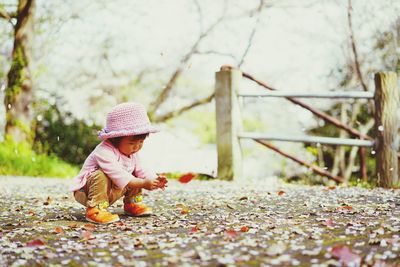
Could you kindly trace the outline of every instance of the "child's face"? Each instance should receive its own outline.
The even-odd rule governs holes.
[[[124,154],[124,155],[129,156],[132,154],[137,152],[142,148],[145,138],[141,137],[133,136],[127,136],[122,138],[118,146],[119,151]]]

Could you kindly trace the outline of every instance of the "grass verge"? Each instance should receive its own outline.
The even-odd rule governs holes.
[[[6,137],[6,141],[0,142],[0,175],[36,176],[45,177],[58,177],[62,178],[73,177],[79,172],[78,168],[67,163],[57,158],[56,156],[43,154],[38,154],[34,151],[31,148],[27,143],[17,143]]]

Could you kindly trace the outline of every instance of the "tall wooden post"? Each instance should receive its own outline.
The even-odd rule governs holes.
[[[216,73],[215,95],[216,111],[217,135],[218,169],[218,178],[225,180],[232,180],[241,176],[242,174],[242,160],[240,142],[238,135],[242,128],[242,120],[240,114],[240,108],[237,93],[240,82],[242,78],[242,74],[240,70],[229,67],[221,67],[220,71]]]
[[[376,154],[377,158],[376,162],[377,176],[378,180],[377,182],[379,186],[388,188],[391,187],[398,187],[399,184],[397,152],[399,147],[399,141],[397,133],[399,127],[399,123],[397,119],[397,111],[399,107],[399,94],[397,86],[397,76],[395,72],[380,72],[375,74],[375,128],[377,145],[376,146]]]

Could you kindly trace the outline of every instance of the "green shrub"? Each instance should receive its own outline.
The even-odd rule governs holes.
[[[35,137],[34,150],[40,153],[45,153],[49,155],[54,154],[66,162],[76,165],[82,165],[84,161],[100,141],[97,136],[96,133],[101,127],[97,125],[87,125],[83,120],[75,119],[70,112],[62,113],[56,105],[47,105],[45,110],[38,114],[43,117],[37,121]]]
[[[10,137],[6,137],[5,141],[0,142],[0,174],[3,175],[37,176],[48,177],[73,177],[78,173],[79,169],[64,162],[52,155],[38,154],[32,150],[30,146],[26,143],[14,143]]]

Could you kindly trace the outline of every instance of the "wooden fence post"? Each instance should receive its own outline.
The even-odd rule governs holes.
[[[375,117],[376,147],[376,157],[377,182],[378,186],[387,188],[399,186],[398,165],[397,153],[399,146],[397,132],[398,134],[399,123],[397,119],[397,111],[399,107],[399,94],[397,86],[397,76],[395,72],[380,72],[375,74]]]
[[[225,180],[232,180],[242,176],[242,159],[240,143],[238,135],[242,128],[242,121],[237,93],[240,82],[242,78],[242,74],[240,70],[223,66],[216,74],[215,94],[216,112],[216,121],[217,125],[216,129],[217,138],[216,136],[218,159],[218,178]]]

